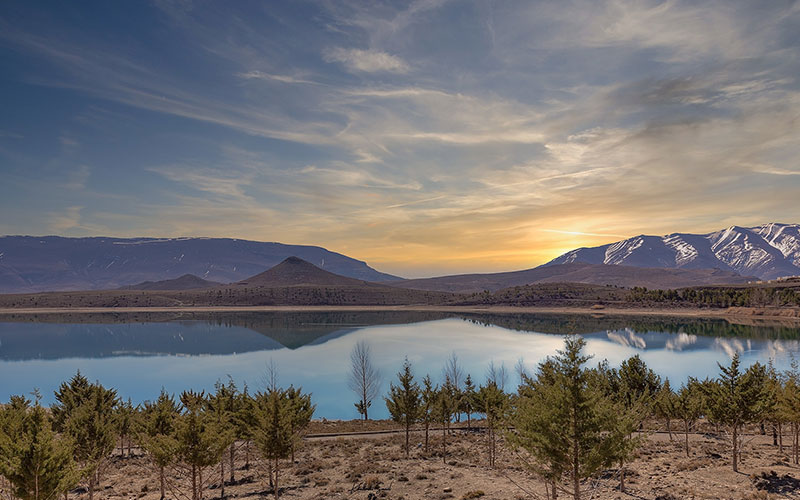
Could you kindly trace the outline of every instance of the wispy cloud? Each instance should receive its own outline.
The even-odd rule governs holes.
[[[385,52],[376,50],[348,49],[339,47],[326,50],[324,53],[325,60],[329,62],[339,62],[352,71],[371,73],[378,72],[403,73],[408,72],[410,68],[408,64],[400,58]]]

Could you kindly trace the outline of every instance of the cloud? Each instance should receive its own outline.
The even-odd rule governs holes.
[[[87,165],[80,165],[70,173],[67,181],[64,185],[64,187],[74,190],[79,190],[85,188],[88,180],[91,174],[91,168]]]
[[[81,227],[81,212],[84,207],[80,206],[70,206],[58,212],[51,212],[48,219],[49,229],[58,233],[62,233],[69,230],[79,228]]]
[[[271,74],[255,70],[236,74],[240,78],[247,80],[267,80],[290,84],[299,84],[322,85],[322,83],[286,75],[281,75]]]
[[[371,73],[381,72],[400,73],[407,73],[410,69],[409,65],[404,61],[398,57],[382,51],[375,50],[347,49],[339,47],[326,50],[323,54],[324,58],[327,62],[337,62],[341,63],[351,71]]]

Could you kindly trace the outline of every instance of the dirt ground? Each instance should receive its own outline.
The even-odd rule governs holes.
[[[297,452],[294,463],[284,460],[280,477],[281,499],[387,499],[391,500],[440,499],[511,499],[544,498],[544,485],[525,470],[520,455],[500,445],[495,469],[488,466],[488,435],[482,431],[454,430],[448,437],[447,458],[442,460],[440,431],[430,433],[430,450],[425,453],[422,432],[413,432],[411,456],[406,460],[403,449],[404,434],[390,433],[331,437],[329,433],[365,430],[358,422],[316,422],[313,430],[319,437],[309,436]],[[618,469],[607,470],[596,480],[584,483],[584,498],[603,499],[757,499],[800,498],[800,467],[791,463],[789,446],[785,446],[782,454],[772,443],[772,436],[747,436],[739,473],[733,473],[730,463],[730,445],[724,438],[706,434],[690,434],[690,457],[685,456],[682,434],[676,433],[672,442],[666,432],[650,434],[634,461],[626,466],[626,492],[619,491]],[[160,498],[158,475],[147,458],[134,452],[132,457],[113,456],[104,468],[96,498],[155,499]],[[260,498],[273,496],[265,466],[257,459],[255,449],[239,443],[236,455],[235,482],[230,482],[226,464],[225,496],[229,498]],[[190,499],[189,479],[181,468],[175,467],[168,470],[168,499]],[[203,499],[220,498],[220,469],[216,467],[205,470]],[[393,428],[390,423],[378,422],[368,425],[368,431],[385,431]],[[87,498],[85,490],[78,489],[69,496],[74,499]],[[788,445],[791,440],[787,435],[783,442]],[[569,498],[563,492],[558,498]]]

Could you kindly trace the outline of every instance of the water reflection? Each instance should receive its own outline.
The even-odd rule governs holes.
[[[521,358],[530,372],[538,362],[562,346],[561,334],[580,333],[587,339],[589,352],[615,365],[637,353],[655,370],[678,386],[687,376],[705,377],[717,374],[717,362],[725,363],[734,352],[741,352],[744,364],[772,359],[779,369],[787,368],[800,349],[800,330],[796,324],[733,324],[723,320],[696,320],[613,317],[525,315],[488,315],[390,311],[386,312],[208,313],[190,313],[8,316],[0,317],[0,400],[39,388],[48,404],[57,385],[79,369],[91,379],[117,388],[122,396],[138,402],[155,397],[162,386],[172,393],[188,388],[211,389],[215,381],[230,376],[237,382],[258,390],[266,363],[271,360],[280,368],[280,383],[299,385],[313,393],[319,416],[334,418],[358,417],[345,381],[350,351],[357,340],[367,340],[384,375],[384,390],[407,356],[419,377],[427,373],[439,379],[445,358],[453,351],[476,381],[483,382],[487,363],[504,364],[509,373]],[[382,401],[375,401],[371,415],[387,416]],[[517,382],[512,372],[511,385]]]

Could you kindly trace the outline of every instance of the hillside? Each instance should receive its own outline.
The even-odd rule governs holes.
[[[133,238],[129,239],[100,237],[80,238],[17,236],[0,237],[0,293],[19,293],[52,291],[115,289],[148,281],[159,281],[177,278],[186,274],[192,274],[206,280],[224,283],[237,282],[276,265],[288,257],[296,256],[334,273],[360,280],[375,281],[394,280],[395,276],[376,271],[363,262],[316,246],[292,245],[220,238]]]
[[[765,280],[800,275],[800,225],[771,223],[748,228],[736,226],[706,234],[675,233],[663,236],[642,235],[603,246],[577,249],[566,253],[546,264],[546,266],[574,263],[620,265],[655,268],[708,269],[714,268],[758,277]]]
[[[733,272],[716,269],[682,269],[644,268],[629,266],[598,265],[581,263],[566,264],[545,266],[521,271],[485,274],[468,274],[421,279],[403,280],[386,283],[392,286],[425,290],[465,293],[481,292],[487,290],[493,292],[501,289],[529,284],[562,282],[631,287],[635,286],[666,289],[705,285],[734,284],[746,283],[758,279],[754,277],[745,277]]]
[[[366,285],[365,281],[342,276],[322,269],[302,259],[293,256],[286,259],[277,265],[263,272],[236,283],[237,286],[264,287],[275,287],[303,285],[348,286],[359,286]]]
[[[348,278],[330,273],[296,257],[292,257],[266,271],[241,282],[207,288],[183,290],[122,290],[51,292],[31,294],[0,294],[0,307],[56,307],[188,307],[251,306],[363,305],[431,305],[451,303],[454,299],[454,294],[400,288]]]
[[[194,275],[186,274],[178,278],[159,281],[146,281],[141,283],[119,288],[123,290],[186,290],[208,288],[221,285],[221,283],[205,280]]]

